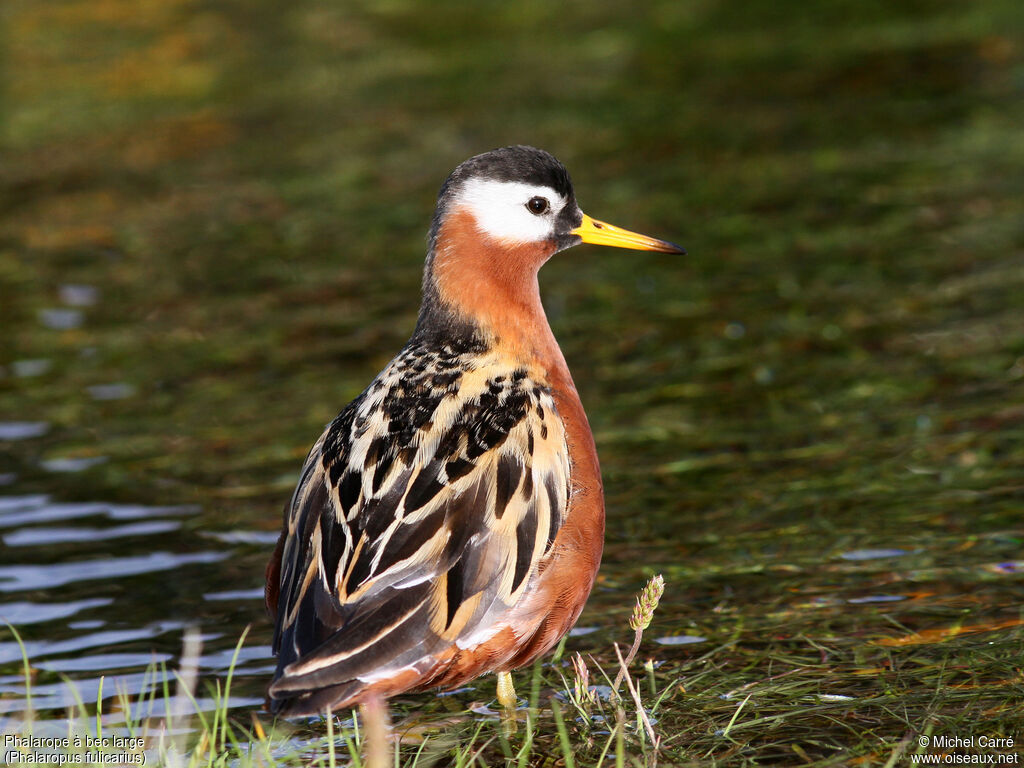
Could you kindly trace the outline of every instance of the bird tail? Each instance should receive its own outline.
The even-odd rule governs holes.
[[[273,714],[282,717],[295,717],[325,715],[335,710],[357,705],[359,695],[366,688],[366,684],[359,681],[350,681],[312,691],[303,691],[294,695],[282,694],[275,696],[268,696],[265,707]]]

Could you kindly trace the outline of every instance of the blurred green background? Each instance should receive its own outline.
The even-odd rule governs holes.
[[[46,424],[32,439],[0,441],[0,471],[11,493],[48,493],[59,499],[202,505],[183,533],[159,543],[188,552],[205,532],[248,530],[271,536],[304,454],[322,428],[400,348],[414,324],[426,231],[440,182],[461,159],[497,146],[523,142],[549,149],[569,167],[584,211],[614,223],[682,243],[690,256],[675,257],[582,247],[560,255],[542,271],[542,295],[591,418],[605,472],[610,525],[602,581],[584,623],[626,616],[630,592],[654,571],[669,580],[660,633],[694,631],[734,643],[705,687],[707,710],[680,700],[702,734],[734,714],[713,698],[742,674],[769,675],[770,638],[837,644],[829,660],[810,646],[789,649],[835,689],[864,696],[865,677],[843,677],[833,661],[874,669],[873,638],[939,630],[935,647],[913,643],[907,692],[932,691],[916,722],[848,704],[880,737],[857,753],[882,755],[927,717],[995,716],[1006,730],[1020,725],[1020,611],[1024,443],[1024,20],[1019,0],[813,2],[347,2],[202,0],[4,0],[0,112],[0,420]],[[197,606],[197,594],[214,586],[257,589],[269,545],[238,540],[229,562],[177,580],[117,586],[121,609],[96,612],[112,623],[167,613],[240,628],[261,615],[258,601]],[[66,549],[18,550],[19,562],[60,562]],[[897,593],[898,605],[849,604],[881,586]],[[825,746],[804,746],[814,760],[847,744],[838,725]],[[934,699],[960,669],[973,693]],[[99,459],[81,472],[53,472],[53,460]],[[833,733],[818,715],[787,732]],[[898,559],[841,557],[888,547],[904,553]],[[116,551],[149,551],[151,540],[122,538]],[[106,541],[74,556],[102,558],[115,552]],[[678,666],[693,654],[665,649]],[[769,699],[795,718],[792,701]]]

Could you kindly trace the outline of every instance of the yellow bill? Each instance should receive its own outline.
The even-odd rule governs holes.
[[[685,249],[670,242],[654,238],[614,226],[594,219],[584,213],[582,223],[570,232],[579,236],[584,243],[613,246],[630,249],[652,251],[665,253],[686,254]]]

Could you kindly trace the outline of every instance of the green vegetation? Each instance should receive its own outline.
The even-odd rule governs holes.
[[[43,435],[0,443],[0,493],[202,508],[158,541],[136,537],[0,548],[0,562],[47,566],[147,553],[229,552],[230,557],[174,571],[16,591],[0,572],[0,591],[20,603],[112,598],[82,614],[113,632],[175,620],[219,632],[203,648],[227,655],[250,622],[249,646],[265,647],[271,634],[257,600],[206,601],[205,592],[257,589],[270,547],[263,539],[216,539],[240,532],[271,535],[308,445],[404,342],[414,322],[424,238],[438,185],[454,165],[474,152],[519,141],[545,147],[566,162],[588,214],[686,245],[686,258],[581,248],[557,256],[542,272],[542,295],[592,421],[606,477],[608,540],[600,580],[580,623],[597,631],[569,638],[560,664],[517,674],[517,689],[535,691],[536,717],[503,740],[499,721],[467,711],[493,698],[492,679],[450,696],[400,696],[391,716],[417,733],[402,746],[403,765],[419,762],[588,766],[648,759],[651,739],[628,698],[623,729],[608,701],[591,697],[573,658],[582,653],[592,686],[619,672],[613,642],[631,643],[629,596],[658,572],[668,585],[631,670],[659,741],[658,765],[907,765],[921,735],[1008,737],[1024,735],[1022,500],[1024,496],[1024,19],[1015,0],[818,2],[458,3],[187,0],[4,0],[0,121],[0,420],[48,424]],[[225,703],[206,724],[192,717],[187,740],[198,760],[345,764],[350,746],[319,723],[286,730]],[[34,688],[59,684],[61,671],[38,664],[33,648],[78,635],[70,619],[22,625]],[[42,313],[67,306],[66,285],[94,286],[99,296],[77,323]],[[178,654],[179,631],[104,645],[104,650]],[[241,664],[230,689],[255,701],[270,672]],[[23,697],[20,661],[0,663],[0,706]],[[79,473],[50,471],[48,460],[103,459]],[[227,681],[222,669],[204,666],[198,690]],[[121,383],[127,397],[96,397],[94,387]],[[700,644],[653,643],[682,633],[708,638]],[[553,710],[551,691],[573,691]]]
[[[77,705],[70,710],[66,728],[58,734],[30,708],[0,730],[0,743],[5,744],[5,756],[18,751],[22,759],[8,762],[40,762],[40,753],[47,761],[99,765],[144,764],[206,766],[230,764],[238,766],[294,765],[335,766],[342,760],[355,768],[387,768],[387,764],[368,758],[369,726],[356,714],[338,727],[335,717],[314,720],[302,731],[276,720],[268,733],[264,726],[265,715],[252,714],[248,724],[231,716],[229,698],[235,665],[247,633],[237,643],[226,678],[208,683],[211,708],[200,706],[196,696],[196,673],[201,645],[198,634],[187,633],[179,671],[170,674],[165,666],[152,665],[145,671],[149,681],[146,693],[136,699],[120,690],[111,712],[104,712],[102,698],[89,708],[76,692]],[[439,733],[435,724],[418,722],[415,714],[394,726],[381,755],[391,750],[397,764],[409,768],[436,765],[467,766],[497,764],[524,766],[547,762],[556,748],[566,766],[574,766],[577,755],[596,756],[596,766],[656,765],[659,740],[652,723],[670,690],[658,694],[652,668],[649,692],[629,674],[629,663],[617,649],[620,677],[613,683],[602,669],[605,686],[589,685],[589,668],[578,653],[571,682],[561,673],[551,680],[539,662],[531,670],[531,698],[511,720],[488,708],[477,708],[478,719],[464,715],[449,723],[450,733]],[[648,622],[658,601],[650,602],[650,587],[637,602]],[[26,689],[31,703],[31,662],[23,652]],[[560,692],[542,702],[541,689],[553,681]],[[541,727],[557,733],[557,744],[550,744]],[[553,654],[557,666],[565,644]],[[22,639],[15,628],[9,627],[20,646]],[[635,627],[637,645],[644,629]]]

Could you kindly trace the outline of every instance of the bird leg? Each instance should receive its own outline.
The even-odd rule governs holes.
[[[391,742],[389,736],[390,727],[386,700],[378,693],[371,690],[364,697],[360,707],[364,728],[365,758],[363,765],[367,768],[387,768],[392,762]]]
[[[502,720],[506,737],[510,737],[517,732],[516,707],[518,702],[511,674],[507,672],[497,672],[497,699],[503,709]]]
[[[511,674],[508,672],[497,672],[497,699],[507,713],[514,712],[518,702]]]

